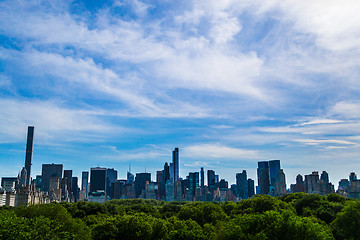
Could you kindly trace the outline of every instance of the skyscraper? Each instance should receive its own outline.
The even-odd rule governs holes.
[[[237,194],[235,195],[241,199],[247,199],[249,196],[248,191],[248,187],[247,174],[246,170],[243,170],[242,173],[237,173],[236,176],[236,182]]]
[[[247,182],[248,182],[248,194],[249,198],[253,197],[255,194],[255,190],[254,190],[255,188],[255,184],[254,179],[253,181],[250,177]]]
[[[215,177],[215,171],[213,170],[208,170],[207,173],[207,180],[209,189],[212,190],[215,188],[215,182],[216,184]]]
[[[280,160],[270,160],[269,163],[269,169],[270,181],[270,185],[273,186],[275,185],[275,182],[277,177],[278,171],[281,167],[280,166]]]
[[[173,167],[174,174],[173,177],[174,179],[173,180],[175,184],[179,178],[179,148],[175,148],[173,152],[172,151]]]
[[[90,171],[90,191],[91,193],[96,192],[102,192],[106,193],[106,185],[107,173],[107,169],[105,168],[95,167],[97,168],[91,168]]]
[[[205,168],[201,167],[200,175],[201,179],[201,185],[200,185],[203,189],[205,181],[204,176],[204,169]]]
[[[62,177],[63,165],[61,164],[57,164],[51,163],[53,164],[42,164],[42,181],[43,191],[45,192],[49,192],[50,180],[52,178],[58,178],[59,180],[60,181]]]
[[[82,174],[82,181],[81,190],[85,191],[85,192],[87,196],[88,190],[89,174],[89,172],[87,171],[83,171]]]
[[[108,168],[107,171],[106,175],[107,177],[107,185],[106,190],[107,188],[106,192],[107,190],[107,196],[111,196],[112,184],[114,184],[117,179],[117,170],[115,170],[112,168]]]
[[[151,174],[149,173],[136,173],[135,182],[135,197],[138,198],[141,194],[143,190],[145,190],[146,181],[147,182],[151,183]]]
[[[25,167],[27,175],[26,177],[26,181],[25,185],[29,185],[31,182],[31,170],[32,160],[33,144],[34,130],[34,126],[28,126],[27,139],[26,150],[25,163]]]
[[[258,169],[257,169],[259,192],[256,193],[258,194],[268,194],[269,192],[270,183],[269,174],[269,165],[268,161],[261,161],[259,162],[258,163]]]
[[[199,172],[190,172],[189,175],[188,180],[189,178],[189,188],[193,198],[194,194],[195,196],[195,190],[198,186],[199,188]]]

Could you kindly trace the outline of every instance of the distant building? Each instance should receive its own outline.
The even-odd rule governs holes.
[[[249,198],[253,197],[255,194],[255,181],[250,178],[249,178],[247,182],[248,182],[248,194]]]
[[[100,192],[104,192],[105,196],[106,195],[107,177],[107,169],[105,168],[95,167],[97,168],[91,168],[90,171],[90,191],[91,193]],[[98,197],[98,195],[94,194],[92,194],[93,198],[96,197]]]
[[[89,172],[87,171],[83,171],[82,174],[82,180],[81,191],[83,191],[84,195],[84,199],[88,197],[87,196],[89,189]]]
[[[312,193],[316,194],[320,194],[320,187],[319,180],[319,176],[317,171],[313,171],[312,174],[308,175],[305,175],[305,192],[312,194]]]
[[[275,196],[281,196],[286,194],[286,182],[285,175],[283,171],[283,169],[279,169],[277,173],[276,179],[274,185],[274,192]]]
[[[208,170],[207,173],[207,181],[209,190],[212,191],[216,188],[216,182],[215,171],[213,170]]]
[[[112,183],[113,185],[117,179],[117,170],[115,170],[112,168],[108,168],[106,174],[107,181],[106,179],[107,186],[106,187],[107,191],[106,189],[107,196],[111,196],[112,187]]]
[[[236,187],[237,191],[236,192],[236,196],[240,199],[246,199],[249,197],[248,188],[248,183],[247,174],[246,170],[243,170],[242,173],[237,173],[236,176]]]
[[[270,187],[269,170],[269,162],[267,161],[261,161],[259,162],[258,163],[257,173],[258,179],[258,186],[259,186],[257,194],[268,194],[269,192]]]
[[[31,172],[32,158],[33,148],[34,130],[34,126],[28,126],[27,139],[26,149],[25,164],[26,174],[27,172],[26,178],[25,185],[30,185],[31,183]]]
[[[136,198],[140,197],[141,194],[143,190],[145,190],[146,181],[147,182],[151,182],[151,174],[149,173],[137,173],[135,179],[135,196]]]
[[[50,178],[56,177],[57,178],[62,179],[63,164],[57,164],[51,163],[53,164],[42,164],[42,179],[43,191],[45,192],[49,192]]]
[[[173,177],[173,182],[176,183],[179,178],[179,148],[175,148],[173,152],[172,152],[173,168],[173,173],[174,179]]]

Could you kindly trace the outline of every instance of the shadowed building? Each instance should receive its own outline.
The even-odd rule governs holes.
[[[45,192],[49,192],[50,180],[50,178],[54,178],[54,177],[59,179],[59,182],[62,178],[63,166],[62,164],[57,164],[51,163],[53,164],[42,164],[42,179],[43,191]]]
[[[270,185],[269,172],[269,165],[268,161],[262,161],[258,162],[257,174],[258,178],[258,185],[257,194],[268,194],[269,192]]]
[[[29,185],[31,182],[31,168],[32,162],[33,144],[34,130],[34,126],[28,126],[27,141],[26,148],[25,165],[26,173],[27,173],[25,185]]]

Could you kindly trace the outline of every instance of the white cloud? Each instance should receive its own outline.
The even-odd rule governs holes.
[[[52,102],[35,100],[29,101],[12,100],[0,99],[0,108],[2,112],[0,116],[0,120],[5,127],[0,129],[0,142],[11,142],[21,140],[24,138],[25,126],[34,125],[36,129],[36,135],[39,136],[40,142],[47,144],[49,140],[58,142],[65,141],[84,141],[82,140],[90,141],[89,137],[93,141],[97,141],[103,137],[115,132],[121,133],[124,130],[118,126],[113,126],[108,123],[102,122],[94,116],[83,111],[72,109],[63,108]],[[97,134],[97,138],[93,137]]]
[[[258,158],[259,156],[258,152],[257,151],[235,148],[226,146],[219,144],[200,144],[198,145],[194,145],[185,147],[184,146],[182,155],[186,157],[196,158],[200,158],[204,160],[213,159],[224,159],[222,160],[231,159],[239,159],[237,160],[245,159],[249,159]]]

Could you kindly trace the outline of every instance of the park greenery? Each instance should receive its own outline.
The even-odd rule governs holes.
[[[184,240],[219,239],[313,239],[360,239],[360,201],[342,197],[336,194],[330,194],[326,196],[302,193],[294,193],[275,198],[265,195],[256,195],[252,198],[235,202],[167,202],[152,200],[137,199],[127,200],[112,200],[103,204],[90,202],[64,203],[56,203],[16,207],[0,207],[0,239],[122,239],[141,240],[164,239]]]

